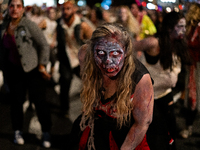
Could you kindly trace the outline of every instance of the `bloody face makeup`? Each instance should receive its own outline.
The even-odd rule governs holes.
[[[18,19],[22,17],[24,12],[24,8],[21,0],[12,0],[12,1],[9,6],[8,9],[9,7],[9,13],[10,17],[14,19]]]
[[[113,77],[117,75],[123,66],[124,62],[125,54],[124,50],[122,46],[116,39],[112,38],[102,38],[96,42],[94,48],[94,55],[95,61],[97,65],[100,69],[102,73],[103,74],[108,76],[109,77]]]
[[[185,18],[181,18],[183,19],[180,19],[178,23],[175,25],[174,30],[175,31],[174,38],[177,39],[182,39],[184,37],[186,30],[186,22]]]

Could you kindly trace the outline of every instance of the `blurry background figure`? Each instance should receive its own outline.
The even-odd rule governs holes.
[[[56,23],[57,15],[56,8],[52,7],[50,7],[49,9],[48,7],[46,14],[47,12],[47,17],[45,17],[46,27],[43,31],[45,37],[50,47],[50,73],[53,77],[54,74],[54,69],[55,69],[54,67],[57,60],[57,50],[56,46],[57,47],[56,33],[57,21]],[[54,78],[51,78],[51,82],[48,82],[54,86],[56,84],[54,80]]]
[[[57,44],[58,54],[58,60],[60,64],[59,69],[60,77],[59,81],[60,85],[60,99],[61,111],[61,115],[68,118],[69,116],[69,95],[71,84],[72,78],[73,80],[73,75],[80,77],[80,69],[78,57],[78,50],[82,44],[83,44],[87,41],[86,40],[91,38],[93,30],[92,29],[86,22],[82,21],[80,17],[76,14],[77,8],[74,1],[73,0],[69,0],[63,4],[62,7],[62,17],[57,20],[58,23],[57,28],[57,40],[58,46]]]
[[[29,5],[25,7],[25,12],[24,12],[27,18],[31,18],[30,17],[32,14],[31,9],[32,11],[32,6]]]
[[[36,23],[40,29],[45,29],[46,27],[46,22],[44,18],[43,12],[41,8],[42,7],[36,6],[38,5],[33,5],[31,9],[31,15],[30,13],[27,17],[32,21]]]
[[[89,21],[88,14],[89,12],[88,11],[90,10],[84,9],[79,8],[76,12],[76,14],[80,17],[81,21],[83,21],[87,23],[92,29],[93,30],[97,29],[96,28],[96,27],[90,19]]]
[[[102,8],[97,7],[93,7],[90,11],[89,18],[93,24],[97,27],[102,24],[106,22],[103,17],[103,13]]]
[[[140,30],[139,24],[134,16],[132,15],[128,6],[121,6],[117,8],[117,15],[118,17],[116,22],[122,24],[127,30],[133,39],[138,40],[139,40],[139,36]]]
[[[192,60],[192,65],[187,68],[186,82],[185,95],[185,106],[187,107],[186,120],[186,127],[182,132],[181,130],[180,134],[183,138],[187,138],[192,135],[193,127],[193,123],[194,123],[197,112],[198,111],[200,111],[200,43],[200,4],[196,3],[192,3],[189,8],[189,9],[186,14],[187,28],[187,37],[189,50]]]
[[[25,143],[22,135],[23,127],[24,116],[23,111],[23,103],[25,102],[27,93],[28,92],[29,99],[35,104],[35,106],[39,122],[40,122],[43,135],[42,136],[42,145],[48,149],[51,145],[50,139],[51,121],[51,115],[49,110],[46,104],[46,81],[50,79],[50,76],[47,72],[45,67],[49,61],[49,47],[44,36],[42,32],[35,23],[26,18],[24,14],[25,9],[23,0],[9,0],[8,5],[8,19],[6,18],[3,22],[1,29],[1,33],[0,62],[0,69],[2,69],[5,81],[8,86],[10,91],[11,107],[11,117],[12,127],[14,131],[14,143],[21,145]]]
[[[160,33],[162,22],[164,13],[159,11],[155,11],[157,10],[153,11],[148,11],[150,12],[149,15],[149,16],[154,24],[156,28],[157,32],[155,34],[156,37],[158,37]]]
[[[157,32],[156,29],[155,25],[154,24],[150,18],[150,17],[146,15],[143,11],[143,8],[141,4],[139,3],[134,2],[130,4],[130,8],[133,16],[137,19],[139,24],[141,28],[140,37],[140,39],[143,39],[149,36],[153,35]]]

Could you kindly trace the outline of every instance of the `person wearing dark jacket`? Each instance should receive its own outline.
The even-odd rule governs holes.
[[[25,143],[22,135],[23,125],[23,104],[26,99],[26,95],[28,91],[29,98],[35,105],[39,121],[41,125],[43,134],[43,146],[47,148],[51,146],[50,140],[51,118],[50,113],[45,103],[46,95],[46,89],[45,80],[50,80],[50,75],[46,71],[45,67],[49,60],[49,47],[45,38],[42,32],[35,23],[27,19],[24,15],[24,5],[23,0],[9,0],[8,5],[8,16],[4,21],[1,28],[0,58],[0,68],[3,72],[4,78],[9,88],[11,97],[11,116],[12,126],[14,131],[14,143],[21,145]]]

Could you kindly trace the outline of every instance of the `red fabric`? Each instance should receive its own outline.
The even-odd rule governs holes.
[[[9,61],[16,65],[21,66],[21,63],[18,51],[16,44],[15,38],[14,35],[12,35],[4,34],[3,39],[3,43],[4,47],[8,50],[9,54],[8,57]]]
[[[190,32],[188,36],[188,45],[190,53],[191,56],[193,61],[194,61],[194,65],[196,66],[196,62],[199,61],[200,61],[200,43],[199,45],[200,39],[200,26],[196,27],[193,27]]]
[[[142,141],[135,149],[136,150],[150,150],[149,146],[146,140],[146,134]]]
[[[88,139],[90,132],[90,128],[88,125],[83,132],[79,143],[79,150],[85,150],[85,149]]]
[[[146,134],[142,141],[135,149],[136,150],[150,150],[149,146],[146,140]],[[110,130],[109,136],[110,150],[119,150],[119,149],[112,135],[112,133]]]
[[[110,150],[119,150],[119,149],[114,139],[111,131],[110,130],[109,137]]]
[[[189,92],[189,105],[192,110],[195,110],[196,106],[196,89],[195,74],[195,66],[193,65],[191,66],[190,67],[189,82],[188,86]]]

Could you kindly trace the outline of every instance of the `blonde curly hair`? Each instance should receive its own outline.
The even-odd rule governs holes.
[[[197,25],[200,21],[200,4],[194,2],[192,3],[191,3],[187,12],[186,17],[187,30],[185,31],[187,31],[186,34],[188,35],[192,27],[198,26]]]
[[[102,74],[100,70],[96,64],[94,58],[94,45],[100,38],[105,37],[115,37],[125,48],[126,58],[125,56],[124,65],[122,69],[118,75],[118,86],[116,93],[117,97],[115,105],[117,112],[117,122],[120,128],[124,124],[129,123],[130,119],[131,111],[133,106],[130,100],[130,97],[133,91],[133,87],[134,81],[130,78],[135,70],[135,65],[133,57],[133,51],[131,38],[127,31],[121,25],[114,23],[107,23],[98,27],[93,33],[91,40],[87,44],[87,50],[83,67],[81,73],[83,83],[83,87],[81,93],[81,100],[83,104],[83,108],[82,108],[85,119],[87,119],[92,116],[94,112],[93,108],[98,105],[101,97],[100,90],[102,87]]]
[[[140,25],[139,24],[137,20],[132,14],[128,6],[122,5],[117,8],[118,13],[118,17],[116,22],[122,24],[128,31],[131,35],[131,36],[134,35],[133,37],[136,38],[134,37],[138,36],[141,31]],[[125,9],[127,14],[127,20],[124,22],[122,21],[119,14],[121,13],[121,9]]]

